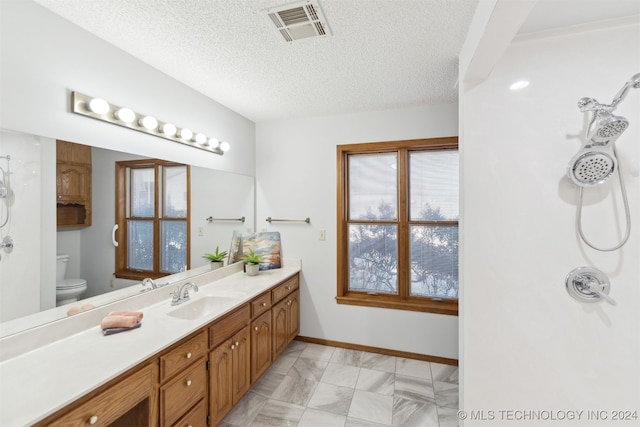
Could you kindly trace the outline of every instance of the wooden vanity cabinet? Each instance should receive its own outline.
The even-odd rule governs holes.
[[[89,394],[82,399],[70,406],[71,410],[61,415],[56,414],[35,425],[37,426],[109,426],[113,427],[124,426],[151,426],[157,424],[156,409],[156,397],[154,384],[155,380],[155,364],[145,364],[142,368],[124,375],[114,383]]]
[[[203,405],[207,399],[207,336],[205,331],[201,331],[184,342],[175,346],[167,352],[159,357],[160,386],[159,390],[160,426],[172,426],[177,420],[187,418],[196,423],[192,425],[206,425],[207,419],[206,409],[202,419],[196,419],[197,415],[202,414],[202,410],[196,410],[198,405]]]
[[[274,302],[272,310],[272,347],[273,355],[272,359],[274,360],[283,352],[286,347],[295,337],[299,332],[299,279],[297,274],[272,290],[272,298]]]
[[[58,140],[56,146],[56,193],[57,223],[58,227],[74,227],[91,225],[92,215],[92,168],[91,147],[79,144]]]
[[[250,366],[250,336],[249,331],[250,307],[247,303],[213,324],[209,329],[210,344],[211,350],[209,356],[209,413],[213,425],[217,425],[249,389],[251,385]]]

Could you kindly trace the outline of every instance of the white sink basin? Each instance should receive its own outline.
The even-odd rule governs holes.
[[[207,296],[195,300],[183,303],[175,309],[167,313],[169,316],[186,320],[194,320],[208,316],[219,310],[227,308],[232,305],[238,300],[234,297],[212,296]]]

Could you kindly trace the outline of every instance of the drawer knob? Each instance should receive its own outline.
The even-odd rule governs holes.
[[[89,418],[89,424],[92,425],[96,424],[98,420],[98,416],[96,415],[94,415]]]
[[[266,307],[267,305],[266,301],[265,303],[264,301],[262,304],[263,307]]]
[[[260,330],[259,329],[258,326],[255,326],[254,329],[256,331]]]
[[[188,387],[192,385],[192,381],[188,379],[186,382],[186,386]]]
[[[286,288],[287,290],[291,290],[291,286],[287,286]]]
[[[192,357],[192,353],[190,352],[189,351],[186,355],[186,358],[189,359]]]

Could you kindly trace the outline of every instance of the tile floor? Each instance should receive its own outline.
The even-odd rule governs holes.
[[[453,366],[294,341],[219,425],[223,427],[246,427],[277,426],[318,427],[408,426],[431,427],[454,427],[458,425],[456,415],[458,404],[458,368]]]

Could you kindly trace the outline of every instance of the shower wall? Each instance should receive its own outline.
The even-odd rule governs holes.
[[[630,129],[616,141],[626,182],[632,216],[632,233],[629,242],[620,250],[610,253],[597,252],[581,242],[575,231],[577,189],[565,175],[569,159],[578,151],[586,123],[576,104],[580,97],[590,96],[608,104],[625,82],[640,70],[640,26],[637,19],[606,26],[594,26],[515,38],[486,81],[465,91],[461,99],[461,146],[464,175],[462,182],[463,213],[462,228],[463,281],[461,345],[463,382],[460,407],[469,415],[463,426],[543,425],[613,425],[614,411],[636,411],[640,418],[640,226],[640,90],[633,90],[615,113],[630,119]],[[624,233],[624,213],[616,178],[614,184],[587,190],[584,214],[584,230],[592,240],[603,245],[614,245]],[[580,303],[571,298],[565,290],[565,277],[574,267],[590,265],[605,271],[612,284],[611,296],[618,305]],[[549,411],[548,416],[562,417],[562,411],[573,411],[573,419],[527,420],[521,417],[535,413],[506,411]],[[526,79],[531,85],[519,91],[508,90],[513,82]],[[609,418],[602,423],[593,423],[596,415],[588,410]],[[639,426],[639,419],[619,424]]]

